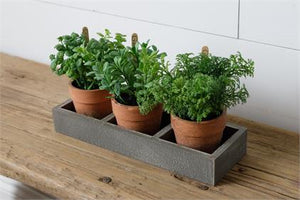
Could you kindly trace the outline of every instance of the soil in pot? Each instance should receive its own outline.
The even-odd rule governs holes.
[[[200,122],[185,120],[171,114],[171,125],[174,131],[176,140],[178,144],[209,153],[211,153],[218,147],[222,137],[226,124],[226,110],[220,116],[214,119]]]
[[[110,99],[106,97],[110,96],[109,92],[105,90],[94,89],[90,90],[86,90],[80,89],[76,87],[73,82],[69,82],[69,90],[75,109],[77,113],[82,114],[100,119],[106,116],[112,112],[112,111]]]
[[[142,115],[139,110],[138,106],[125,105],[118,102],[114,99],[111,99],[113,113],[114,113],[118,125],[127,129],[137,131],[151,135],[153,135],[159,130],[161,122],[163,110],[161,104],[155,107],[151,112],[146,115]]]

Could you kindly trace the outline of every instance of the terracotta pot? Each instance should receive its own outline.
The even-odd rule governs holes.
[[[176,140],[177,143],[191,148],[203,151],[208,153],[212,153],[218,146],[222,138],[223,133],[226,123],[226,110],[220,116],[212,120],[199,122],[184,120],[171,114],[171,125],[174,131]]]
[[[127,129],[133,130],[145,133],[151,135],[155,134],[158,130],[159,130],[163,111],[162,109],[162,105],[161,104],[155,107],[149,114],[145,115],[140,114],[138,106],[131,106],[125,105],[118,103],[115,99],[111,99],[112,105],[112,109],[115,116],[118,125]]]
[[[93,89],[95,90],[86,90],[80,89],[76,87],[70,81],[69,86],[69,90],[75,109],[77,113],[86,115],[94,117],[99,119],[104,117],[112,112],[111,103],[109,98],[105,97],[110,96],[109,92],[105,90]]]

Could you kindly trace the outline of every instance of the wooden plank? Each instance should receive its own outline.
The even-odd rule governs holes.
[[[67,88],[68,79],[63,76],[59,77],[52,73],[49,66],[31,61],[30,61],[0,53],[0,58],[1,62],[0,75],[0,85],[6,86],[10,88],[30,94],[35,97],[43,99],[50,102],[56,102],[53,105],[60,103],[69,97],[68,92],[68,86]]]
[[[3,137],[4,143],[1,144],[1,151],[5,153],[4,158],[6,161],[17,162],[18,165],[25,164],[25,168],[28,168],[36,173],[42,173],[47,172],[46,177],[53,178],[53,183],[60,177],[67,179],[72,182],[75,178],[81,182],[75,189],[82,191],[81,184],[87,184],[88,188],[94,188],[94,191],[88,191],[92,198],[104,192],[104,196],[98,196],[101,198],[112,198],[105,196],[107,192],[116,188],[105,188],[105,190],[96,184],[99,177],[110,176],[118,186],[116,191],[111,191],[111,193],[116,193],[123,194],[122,198],[126,197],[131,198],[135,197],[140,198],[144,197],[148,199],[167,198],[171,199],[176,197],[185,198],[196,198],[199,196],[206,198],[216,198],[219,196],[212,192],[217,191],[218,187],[211,187],[211,194],[194,186],[180,181],[176,181],[167,171],[147,165],[143,163],[129,159],[133,162],[131,166],[126,166],[125,171],[122,165],[117,159],[112,160],[101,159],[105,155],[99,154],[101,160],[95,159],[95,155],[92,155],[88,152],[83,152],[79,149],[72,148],[66,149],[64,144],[60,144],[41,137],[4,124],[2,124],[4,130],[7,134]],[[284,197],[275,193],[269,194],[262,193],[246,188],[239,186],[232,187],[223,183],[224,191],[220,194],[233,198],[251,198],[253,195],[259,198]],[[245,192],[236,194],[238,187]],[[134,193],[134,196],[128,196],[127,191]],[[70,174],[65,174],[65,168],[68,168]],[[41,191],[46,190],[43,188],[39,188]],[[63,196],[57,196],[61,198],[66,198]],[[55,165],[55,168],[48,166]],[[180,190],[180,194],[175,192]],[[117,154],[115,158],[120,157]],[[141,173],[141,169],[144,171]],[[61,194],[63,191],[59,191]]]
[[[152,199],[165,198],[172,199],[176,198],[185,199],[211,198],[216,199],[224,198],[237,199],[245,198],[266,199],[274,198],[295,199],[299,198],[299,135],[294,133],[232,116],[228,116],[230,121],[248,127],[248,153],[223,179],[216,187],[208,187],[199,182],[182,177],[175,176],[166,171],[77,140],[57,133],[53,129],[51,108],[68,98],[67,87],[67,78],[53,76],[47,66],[30,61],[6,55],[0,53],[1,65],[0,84],[1,92],[0,108],[1,112],[0,118],[1,126],[0,145],[1,151],[0,162],[1,174],[17,179],[45,192],[64,199],[84,198],[89,199],[103,198],[108,199]],[[98,179],[106,176],[111,177],[113,182],[107,184],[99,181]]]

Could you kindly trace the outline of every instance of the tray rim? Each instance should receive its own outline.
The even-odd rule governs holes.
[[[164,135],[169,131],[172,130],[171,124],[169,124],[164,127],[152,136],[137,131],[126,129],[115,124],[109,122],[109,120],[113,119],[115,117],[113,113],[110,114],[101,119],[99,119],[88,116],[74,112],[64,108],[63,107],[73,102],[72,99],[68,99],[53,108],[52,111],[57,110],[61,111],[66,112],[74,116],[85,118],[87,120],[94,120],[101,124],[105,123],[105,124],[113,127],[120,130],[120,132],[124,132],[131,134],[135,134],[135,136],[145,137],[145,138],[157,140],[162,143],[164,143],[167,145],[171,145],[180,149],[194,153],[201,154],[209,159],[213,161],[223,154],[230,147],[232,143],[232,142],[236,141],[241,135],[246,134],[247,134],[247,128],[245,127],[240,126],[234,123],[228,122],[226,122],[226,127],[232,128],[238,130],[232,135],[221,145],[212,153],[211,154],[198,150],[196,150],[179,144],[160,138]]]

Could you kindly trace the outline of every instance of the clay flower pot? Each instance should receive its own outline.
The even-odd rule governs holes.
[[[176,140],[177,143],[191,148],[203,151],[208,153],[212,153],[218,146],[222,138],[223,133],[226,123],[226,111],[222,111],[224,112],[218,117],[214,119],[206,121],[199,122],[184,120],[176,116],[171,115],[171,125],[174,131]]]
[[[80,89],[76,87],[71,83],[73,82],[69,82],[69,92],[73,101],[74,106],[77,113],[86,115],[100,119],[109,114],[112,112],[111,104],[110,99],[106,96],[110,96],[109,92],[105,90],[93,89],[95,90],[86,90]]]
[[[113,112],[116,118],[117,124],[120,126],[130,130],[133,130],[152,135],[154,134],[159,130],[163,111],[162,109],[162,105],[161,104],[155,107],[151,112],[146,115],[142,115],[139,111],[139,107],[137,106],[130,106],[118,103],[115,99],[111,99],[112,107]]]

